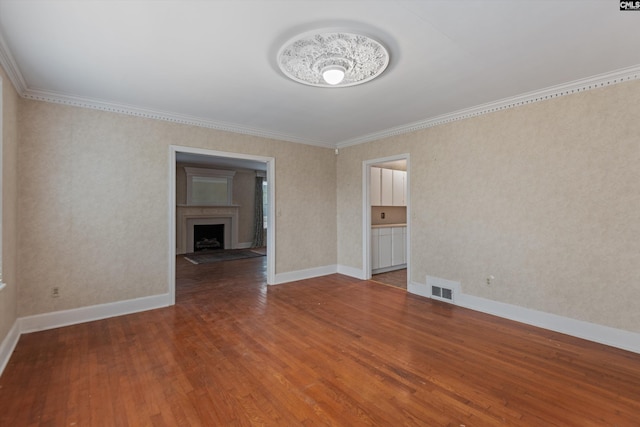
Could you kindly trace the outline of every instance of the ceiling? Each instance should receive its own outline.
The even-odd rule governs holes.
[[[187,164],[191,166],[199,166],[226,169],[245,169],[259,171],[267,171],[267,163],[248,159],[244,159],[232,157],[224,157],[200,154],[195,153],[177,152],[176,155],[176,164]]]
[[[640,12],[621,11],[614,0],[398,1],[237,1],[162,1],[0,0],[0,61],[23,97],[71,104],[327,147],[342,147],[493,110],[596,85],[638,78],[640,71]],[[357,87],[321,88],[302,85],[286,78],[277,66],[276,55],[283,44],[300,33],[327,28],[363,33],[381,42],[390,52],[390,64],[381,77]]]

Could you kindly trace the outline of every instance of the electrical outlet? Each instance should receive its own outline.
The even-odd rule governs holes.
[[[382,212],[381,212],[380,216],[381,214],[381,219],[385,219],[385,214],[386,213]]]
[[[52,290],[51,296],[54,298],[56,298],[60,296],[59,289],[58,287],[53,287]]]
[[[495,278],[493,275],[489,275],[486,279],[486,283],[489,287],[490,286]]]

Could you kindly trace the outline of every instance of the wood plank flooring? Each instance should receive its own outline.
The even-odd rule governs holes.
[[[265,286],[265,257],[194,266],[178,257],[177,306],[52,330],[23,335],[0,381],[0,426],[364,426],[638,426],[640,422],[640,355],[608,347],[414,296],[400,289],[338,275],[270,287]]]
[[[371,280],[375,282],[384,284],[392,286],[403,289],[407,290],[407,270],[406,268],[383,273],[372,275]]]

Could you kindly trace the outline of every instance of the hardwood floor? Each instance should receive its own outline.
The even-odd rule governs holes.
[[[384,273],[381,273],[373,275],[372,276],[371,280],[376,282],[392,286],[403,289],[407,290],[407,268],[404,269],[396,270]]]
[[[640,355],[608,347],[418,297],[399,289],[337,275],[270,287],[265,286],[265,257],[194,266],[178,257],[177,306],[31,334],[22,336],[0,382],[0,426],[310,426],[317,425],[350,426],[368,425],[391,426],[639,426],[640,413]]]

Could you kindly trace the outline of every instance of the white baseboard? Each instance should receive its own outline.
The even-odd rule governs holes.
[[[26,333],[66,326],[76,324],[149,310],[163,307],[170,306],[170,294],[157,295],[110,303],[72,309],[23,317],[18,319],[19,323],[20,333]]]
[[[431,297],[431,293],[430,290],[426,284],[410,281],[407,286],[407,291],[410,293],[429,298]]]
[[[338,265],[337,268],[337,273],[345,275],[362,280],[366,280],[366,278],[363,270],[359,268],[349,267],[351,266]]]
[[[1,375],[9,361],[12,354],[17,344],[20,337],[19,323],[19,319],[17,319],[0,345],[0,375]]]
[[[277,285],[294,281],[303,280],[326,275],[337,273],[337,267],[335,264],[326,266],[308,269],[289,272],[281,273],[275,275],[275,279],[273,285]]]
[[[236,249],[248,249],[252,247],[253,246],[253,242],[242,242],[244,243],[239,243],[236,245]]]
[[[13,326],[0,345],[0,376],[6,366],[17,344],[21,334],[50,329],[102,319],[165,307],[171,305],[170,294],[161,294],[152,296],[85,307],[49,313],[28,316],[16,319]]]
[[[640,354],[640,333],[623,330],[557,315],[540,311],[469,295],[459,291],[455,298],[454,305],[493,315],[526,324],[565,334]],[[408,285],[408,292],[430,298],[430,287],[425,284],[413,282]]]
[[[465,294],[458,291],[455,300],[455,305],[542,328],[566,334],[640,354],[640,334],[578,320]],[[18,318],[9,332],[0,345],[0,376],[6,366],[17,344],[21,334],[60,327],[164,307],[171,305],[170,294],[152,296],[86,307]],[[274,285],[337,273],[361,279],[363,273],[361,269],[345,266],[328,265],[328,266],[277,274]],[[430,298],[430,288],[425,284],[410,281],[407,292]]]

